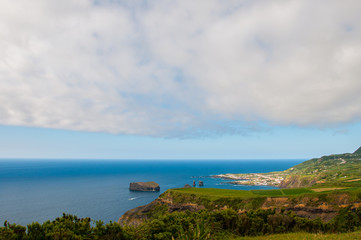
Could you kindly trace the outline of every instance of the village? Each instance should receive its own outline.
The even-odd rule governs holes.
[[[211,177],[216,178],[234,180],[236,181],[226,182],[230,184],[241,185],[245,185],[266,186],[279,186],[279,184],[283,181],[285,176],[284,174],[276,173],[251,173],[247,174],[226,174],[214,175]]]

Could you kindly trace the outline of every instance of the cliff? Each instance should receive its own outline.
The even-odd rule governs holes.
[[[136,182],[130,183],[130,185],[129,190],[132,191],[152,191],[152,192],[156,191],[160,191],[160,185],[153,181],[151,182]]]
[[[306,189],[264,190],[245,191],[237,190],[213,189],[181,189],[171,189],[160,195],[159,198],[147,205],[138,207],[127,212],[117,221],[122,225],[132,225],[136,226],[149,219],[153,219],[160,215],[164,215],[167,212],[171,213],[177,211],[199,211],[205,209],[209,211],[232,209],[236,211],[240,214],[249,211],[259,209],[275,209],[279,212],[284,211],[291,211],[298,216],[303,218],[314,219],[319,218],[325,222],[329,221],[337,215],[339,210],[345,207],[357,208],[361,206],[361,190],[331,189],[319,189],[314,191]],[[281,191],[279,194],[275,191]]]

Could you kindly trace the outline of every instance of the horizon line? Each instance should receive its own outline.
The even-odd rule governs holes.
[[[153,160],[162,161],[195,161],[193,160],[202,161],[224,161],[224,160],[228,161],[233,161],[233,160],[237,161],[250,160],[303,160],[312,159],[310,158],[224,158],[226,159],[218,158],[212,158],[208,159],[206,158],[202,158],[198,159],[194,158],[162,158],[156,159],[158,158],[148,158],[150,159],[144,158],[43,158],[45,157],[39,158],[4,158],[0,157],[0,161],[5,160],[82,160],[80,161],[89,160],[94,161],[98,160],[107,161],[155,161]]]

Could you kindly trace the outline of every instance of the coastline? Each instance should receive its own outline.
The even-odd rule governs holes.
[[[258,186],[270,186],[279,187],[280,185],[287,175],[286,173],[282,172],[271,172],[269,173],[255,173],[237,174],[233,174],[229,173],[225,174],[214,175],[210,176],[213,178],[217,178],[227,180],[235,180],[226,183],[231,184],[237,185]]]
[[[177,161],[173,162],[157,161],[93,161],[77,161],[73,162],[67,161],[17,161],[12,162],[0,160],[0,183],[1,191],[0,206],[1,212],[0,221],[16,222],[17,224],[26,225],[30,224],[34,221],[41,223],[45,221],[59,217],[63,212],[75,214],[79,217],[89,217],[106,222],[110,220],[115,221],[128,210],[150,203],[167,189],[180,188],[186,184],[190,184],[194,181],[204,181],[204,188],[237,189],[241,190],[260,189],[261,187],[254,186],[223,184],[224,180],[200,176],[209,176],[217,174],[235,172],[267,172],[283,170],[293,166],[298,160],[289,161],[279,160],[273,161],[269,160],[209,161]],[[160,192],[137,192],[129,191],[129,183],[139,181],[152,181],[157,182],[161,187]]]

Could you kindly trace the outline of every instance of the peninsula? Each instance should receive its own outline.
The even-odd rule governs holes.
[[[325,186],[336,185],[338,186],[361,185],[361,172],[358,170],[361,169],[361,146],[354,153],[336,154],[313,159],[303,162],[284,171],[265,173],[251,173],[243,174],[231,173],[211,176],[214,178],[219,178],[231,180],[229,184],[246,185],[257,185],[261,186],[263,185],[274,186],[282,188],[309,187],[312,186]]]

